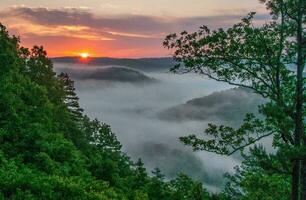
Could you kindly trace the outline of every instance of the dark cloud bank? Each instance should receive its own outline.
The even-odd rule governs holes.
[[[89,27],[92,32],[108,35],[121,35],[117,33],[132,33],[155,38],[162,38],[169,33],[184,30],[194,30],[204,24],[214,29],[221,27],[228,27],[240,20],[244,16],[248,13],[243,13],[240,15],[232,14],[228,14],[212,16],[184,17],[151,16],[141,15],[126,15],[106,16],[92,13],[90,10],[75,8],[50,9],[41,7],[35,8],[22,6],[20,7],[12,7],[6,10],[2,10],[0,13],[0,17],[3,18],[12,17],[30,21],[32,23],[47,26],[82,26]],[[267,14],[259,14],[255,17],[257,22],[263,22],[269,18]]]
[[[133,159],[142,158],[149,170],[159,166],[169,179],[179,172],[184,172],[201,181],[212,191],[218,190],[224,181],[223,173],[233,171],[234,166],[240,163],[240,156],[224,157],[206,152],[192,152],[191,149],[181,144],[178,139],[181,136],[193,133],[201,135],[205,138],[203,131],[210,122],[215,123],[238,124],[247,112],[256,112],[257,106],[264,100],[249,91],[241,89],[230,89],[230,86],[210,80],[193,74],[177,75],[165,72],[171,67],[171,63],[166,67],[155,70],[145,70],[153,67],[147,59],[146,65],[142,65],[143,71],[139,73],[159,81],[153,84],[145,83],[134,83],[126,81],[118,81],[121,75],[125,78],[126,74],[118,72],[118,80],[107,80],[113,84],[107,84],[99,78],[91,79],[79,78],[76,82],[77,91],[82,105],[89,116],[98,118],[103,121],[110,124],[122,143],[124,149]],[[83,76],[92,68],[102,73],[105,66],[81,65],[72,62],[64,63],[55,63],[57,71],[65,70],[69,72],[73,71],[74,76]],[[135,66],[141,66],[142,61],[133,60],[126,63],[134,62]],[[124,63],[120,58],[117,62]]]

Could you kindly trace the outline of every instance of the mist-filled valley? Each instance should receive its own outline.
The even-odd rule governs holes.
[[[206,77],[194,74],[175,74],[169,71],[173,64],[167,60],[168,65],[164,64],[159,68],[149,62],[140,64],[147,64],[140,67],[135,58],[134,62],[135,67],[129,63],[129,67],[116,65],[94,64],[71,62],[66,62],[60,59],[55,59],[55,69],[58,73],[63,71],[69,74],[74,80],[81,107],[85,109],[85,114],[109,124],[118,137],[119,141],[123,144],[123,150],[135,160],[141,157],[149,171],[156,167],[160,168],[167,178],[173,178],[178,172],[183,172],[204,183],[209,190],[218,191],[224,182],[224,173],[233,171],[234,166],[240,164],[240,157],[236,155],[229,157],[221,156],[207,152],[192,152],[190,148],[180,143],[179,137],[194,134],[206,137],[203,132],[208,123],[235,125],[239,124],[247,112],[253,112],[257,110],[257,105],[263,101],[261,97],[243,89],[231,89],[233,86],[207,79]]]
[[[0,200],[306,200],[306,0],[188,0],[157,0],[153,1],[131,0],[71,0],[67,1],[1,0],[0,17]]]

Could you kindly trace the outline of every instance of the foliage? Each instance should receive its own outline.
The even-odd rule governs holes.
[[[250,149],[249,155],[243,155],[244,159],[243,163],[240,167],[236,167],[236,171],[234,175],[226,174],[228,180],[225,188],[223,194],[225,196],[229,199],[238,200],[261,199],[266,200],[279,199],[286,200],[290,199],[290,163],[285,158],[282,152],[278,152],[275,154],[267,154],[262,146],[256,146]]]
[[[163,43],[166,48],[174,49],[174,58],[178,63],[171,71],[182,73],[194,72],[208,77],[214,80],[249,89],[267,99],[269,102],[259,107],[261,118],[257,118],[252,114],[247,114],[243,123],[237,128],[224,125],[216,125],[210,124],[204,132],[212,137],[203,139],[195,135],[180,138],[183,143],[190,146],[195,150],[203,150],[225,155],[230,155],[238,151],[242,151],[247,147],[255,144],[265,137],[273,137],[273,147],[282,152],[287,161],[291,162],[292,172],[292,200],[306,199],[306,158],[305,151],[306,147],[305,116],[305,79],[303,75],[306,58],[306,34],[305,30],[306,20],[306,1],[300,0],[261,0],[270,12],[272,19],[261,26],[254,25],[255,12],[251,12],[238,23],[227,29],[210,30],[207,26],[201,26],[199,31],[192,33],[184,31],[179,34],[169,34]],[[246,182],[245,187],[258,186],[252,179],[258,176],[264,185],[270,188],[260,191],[253,188],[251,199],[255,199],[256,195],[262,195],[257,198],[263,198],[263,193],[271,193],[282,177],[277,176],[267,177],[256,170],[256,176],[252,173],[245,176],[252,183]],[[269,179],[274,179],[274,184],[270,183]],[[276,199],[274,196],[265,199]]]
[[[156,169],[151,177],[147,172],[140,158],[135,164],[121,149],[121,145],[116,136],[108,125],[97,120],[92,120],[83,114],[83,110],[79,105],[73,82],[68,75],[63,73],[58,75],[53,71],[53,65],[43,47],[34,46],[31,50],[21,47],[19,43],[19,38],[9,35],[5,27],[0,24],[0,145],[0,199],[23,199],[27,200],[42,199],[51,200],[60,199],[91,200],[89,199],[114,200],[158,200],[187,199],[175,194],[181,192],[179,188],[186,187],[186,191],[192,190],[194,184],[190,178],[183,176],[189,180],[182,187],[180,181],[176,181],[174,185],[170,182],[165,180],[160,170]],[[204,190],[202,185],[197,184],[197,190],[202,191],[209,197],[208,193]],[[186,184],[192,184],[191,189]]]

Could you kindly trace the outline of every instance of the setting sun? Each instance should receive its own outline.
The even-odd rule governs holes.
[[[83,58],[88,58],[90,56],[89,53],[80,53],[80,57]]]

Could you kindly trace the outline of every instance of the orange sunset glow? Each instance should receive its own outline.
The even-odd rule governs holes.
[[[80,6],[74,7],[69,2],[54,0],[52,4],[47,1],[39,1],[39,6],[29,0],[26,5],[20,4],[19,0],[2,0],[0,3],[0,16],[1,22],[7,26],[11,33],[20,36],[22,45],[29,48],[35,45],[43,45],[48,51],[48,57],[74,56],[89,57],[79,53],[87,53],[92,57],[126,57],[130,58],[151,57],[167,57],[172,54],[162,46],[163,41],[166,35],[170,33],[178,32],[182,30],[193,31],[204,24],[211,28],[228,27],[245,15],[244,9],[254,10],[254,6],[258,6],[255,9],[260,17],[255,23],[261,23],[266,19],[266,15],[264,5],[258,5],[256,1],[252,0],[221,0],[217,3],[212,0],[205,1],[191,0],[193,3],[187,3],[182,0],[171,0],[166,2],[162,0],[150,1],[142,1],[138,4],[139,8],[135,10],[128,9],[130,5],[135,5],[135,0],[119,1],[117,0],[107,3],[103,1],[86,1],[74,0],[76,4],[79,2]],[[82,51],[85,47],[88,51]],[[225,5],[221,9],[220,5]],[[181,12],[183,7],[185,12]],[[153,7],[157,9],[149,9]]]

